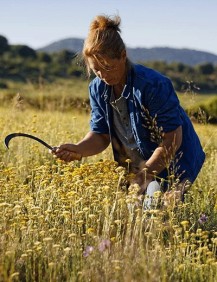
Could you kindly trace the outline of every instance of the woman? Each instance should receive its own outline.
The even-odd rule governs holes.
[[[126,48],[120,35],[120,20],[118,16],[112,18],[105,16],[98,16],[91,22],[89,33],[85,41],[83,49],[83,57],[89,74],[93,72],[96,77],[89,85],[91,112],[90,131],[78,144],[62,144],[53,153],[57,157],[68,162],[97,154],[106,149],[111,141],[115,160],[122,166],[129,165],[126,160],[130,160],[130,169],[135,175],[133,182],[140,185],[140,194],[145,192],[149,183],[156,179],[164,183],[164,188],[175,177],[181,185],[177,185],[177,189],[181,189],[179,195],[184,193],[186,180],[193,183],[202,167],[205,157],[199,140],[189,119],[180,104],[171,82],[168,78],[153,70],[140,65],[133,64],[127,59]]]

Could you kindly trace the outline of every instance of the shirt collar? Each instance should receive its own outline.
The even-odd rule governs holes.
[[[132,79],[133,81],[132,73],[133,67],[131,64],[128,68],[127,78],[127,82],[124,88],[122,95],[125,99],[128,99],[130,95],[132,92]]]
[[[125,99],[128,99],[129,97],[132,93],[133,85],[132,86],[133,78],[133,66],[131,63],[128,68],[127,78],[127,82],[124,87],[122,95]],[[103,94],[102,92],[102,97],[104,97],[105,102],[109,102],[112,90],[112,86],[105,84]]]

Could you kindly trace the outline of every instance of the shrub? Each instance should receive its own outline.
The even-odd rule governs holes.
[[[5,37],[0,35],[0,55],[4,53],[5,51],[9,50],[9,47],[7,39]]]

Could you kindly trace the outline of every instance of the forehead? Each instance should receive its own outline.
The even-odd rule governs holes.
[[[120,60],[116,59],[112,59],[108,57],[99,58],[95,57],[88,57],[88,63],[90,67],[90,68],[99,67],[113,66]]]

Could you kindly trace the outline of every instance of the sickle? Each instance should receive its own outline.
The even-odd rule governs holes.
[[[8,134],[10,135],[6,136],[4,143],[5,141],[5,145],[9,150],[9,143],[12,138],[20,136],[23,137],[27,137],[35,140],[42,144],[46,147],[51,150],[53,150],[53,147],[48,144],[42,140],[37,137],[35,137],[35,136],[23,133],[11,133],[13,134]]]

